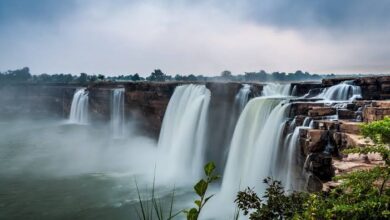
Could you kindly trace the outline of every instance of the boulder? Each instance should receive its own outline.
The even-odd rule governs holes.
[[[346,109],[339,109],[337,112],[339,119],[356,119],[357,115],[355,111],[350,110]]]
[[[327,144],[327,135],[328,131],[323,130],[311,129],[299,129],[304,131],[300,131],[300,136],[303,137],[306,132],[306,136],[304,140],[303,146],[301,146],[303,151],[305,155],[307,155],[314,152],[323,152]]]
[[[322,103],[304,102],[295,102],[291,104],[290,109],[290,117],[294,117],[298,115],[308,115],[309,110],[310,110],[314,107],[322,107],[325,105]]]
[[[380,101],[374,100],[376,101],[372,101],[371,104],[372,107],[377,107],[386,108],[390,108],[390,100],[386,100]]]
[[[384,119],[385,116],[390,116],[390,107],[365,107],[363,113],[363,118],[364,122],[370,122]]]
[[[308,111],[308,115],[311,117],[325,116],[330,115],[335,115],[336,113],[336,109],[331,107],[313,107]]]
[[[360,125],[363,123],[356,122],[342,121],[340,125],[340,132],[352,134],[360,134]]]
[[[318,178],[323,181],[327,181],[331,180],[335,173],[332,164],[332,156],[324,153],[312,153],[307,156],[305,164],[305,170],[312,173],[313,174]]]

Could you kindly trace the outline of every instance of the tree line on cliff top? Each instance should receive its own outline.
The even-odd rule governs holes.
[[[153,81],[157,82],[176,81],[185,81],[194,82],[198,81],[202,82],[209,81],[263,81],[261,82],[270,81],[305,81],[309,80],[314,81],[326,78],[345,77],[351,75],[341,75],[329,74],[325,75],[313,74],[299,70],[293,73],[278,72],[268,73],[263,70],[256,72],[246,72],[243,74],[234,75],[231,71],[226,70],[215,76],[193,75],[195,74],[183,75],[177,74],[174,76],[164,73],[161,69],[155,69],[149,76],[145,77],[140,76],[139,73],[113,76],[106,76],[102,74],[91,74],[81,73],[78,75],[59,73],[61,74],[47,74],[45,73],[37,75],[31,74],[28,66],[23,68],[14,70],[9,70],[4,72],[0,72],[0,83],[77,83],[104,82],[143,81]]]

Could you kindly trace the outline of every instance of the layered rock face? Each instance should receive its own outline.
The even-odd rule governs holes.
[[[307,117],[313,120],[312,127],[302,128],[299,133],[299,147],[302,157],[306,158],[304,169],[313,174],[308,180],[311,190],[317,190],[322,182],[330,180],[335,173],[340,172],[335,165],[335,158],[340,158],[340,150],[352,146],[357,146],[367,144],[359,135],[359,123],[364,122],[369,122],[382,119],[390,113],[390,101],[384,101],[390,98],[390,76],[381,76],[379,77],[371,77],[340,79],[326,79],[321,83],[317,82],[292,83],[293,95],[315,97],[324,89],[349,79],[356,85],[360,86],[362,91],[362,99],[343,105],[328,105],[317,102],[313,99],[298,98],[292,101],[289,114],[290,119],[295,118],[297,126],[301,126]],[[157,139],[159,134],[165,111],[176,86],[183,83],[177,82],[156,83],[148,82],[133,83],[127,82],[125,83],[107,83],[91,84],[87,86],[54,84],[46,85],[23,84],[19,85],[0,85],[0,115],[5,116],[23,113],[29,115],[52,115],[63,118],[68,118],[73,95],[78,87],[86,87],[89,93],[89,111],[92,122],[107,122],[110,118],[110,105],[112,97],[112,89],[120,87],[125,89],[124,99],[125,105],[125,118],[139,122],[140,131]],[[215,160],[219,167],[223,167],[223,158],[232,136],[233,130],[239,114],[234,106],[235,98],[243,84],[234,82],[230,83],[208,82],[206,86],[211,92],[211,97],[209,111],[209,119],[207,151],[208,160]],[[252,96],[261,94],[263,84],[251,83]]]
[[[349,80],[353,81],[354,84],[361,87],[362,91],[362,98],[365,100],[381,100],[390,99],[390,76],[372,76],[372,77],[350,78],[323,79],[325,80],[322,81],[322,86],[325,87],[332,86],[340,83],[341,82]]]
[[[370,140],[364,139],[360,134],[360,125],[364,122],[369,122],[382,119],[386,116],[390,116],[390,100],[386,101],[370,100],[363,101],[359,100],[344,105],[340,107],[340,105],[326,106],[322,103],[305,103],[303,102],[293,103],[291,109],[291,116],[295,116],[297,125],[302,124],[303,118],[309,117],[313,120],[310,128],[300,128],[299,141],[301,153],[306,159],[305,165],[302,165],[306,172],[312,173],[316,178],[310,177],[311,185],[307,187],[314,191],[322,190],[322,183],[329,181],[336,174],[347,172],[360,167],[370,167],[373,165],[364,165],[368,162],[359,157],[355,160],[350,159],[343,159],[340,151],[347,148],[359,146],[363,147],[371,143]],[[377,157],[373,157],[373,161],[378,160]]]
[[[158,137],[165,111],[176,86],[184,83],[176,82],[159,83],[157,82],[144,82],[130,83],[104,83],[85,85],[71,84],[67,85],[61,84],[50,84],[46,85],[38,84],[30,84],[4,85],[0,87],[0,115],[11,115],[20,116],[22,113],[30,116],[35,115],[49,116],[50,115],[60,117],[66,119],[69,115],[73,95],[78,88],[86,88],[89,95],[89,109],[91,122],[105,122],[110,120],[110,105],[112,97],[112,90],[115,88],[125,88],[125,117],[137,122],[141,132],[156,138]],[[231,119],[230,116],[234,115],[234,109],[230,107],[234,105],[235,96],[242,85],[241,83],[220,83],[217,82],[205,84],[212,94],[211,103],[210,120],[215,128],[210,130],[213,135],[222,136],[229,135],[233,131],[223,130],[231,123],[235,123],[236,118]],[[259,84],[253,84],[251,94],[260,94],[263,86]],[[219,146],[225,143],[218,143]]]
[[[76,87],[72,86],[58,85],[42,85],[21,84],[17,85],[0,85],[0,114],[4,117],[20,116],[24,115],[29,116],[39,116],[41,115],[46,116],[50,115],[60,117],[67,117],[69,113],[71,103]]]

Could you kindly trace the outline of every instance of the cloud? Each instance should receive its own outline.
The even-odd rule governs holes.
[[[390,47],[386,43],[390,36],[389,31],[384,31],[389,22],[385,18],[389,15],[380,13],[389,5],[383,2],[382,8],[377,3],[367,9],[375,9],[376,16],[370,14],[359,20],[360,13],[354,15],[365,6],[367,1],[358,0],[357,7],[348,0],[338,3],[332,0],[327,5],[322,1],[291,1],[268,0],[258,1],[246,0],[240,1],[226,0],[199,1],[195,2],[184,0],[160,1],[155,0],[145,1],[129,1],[121,0],[107,1],[73,0],[57,5],[47,0],[37,0],[31,11],[16,10],[20,7],[30,7],[33,1],[24,1],[16,6],[8,6],[7,13],[0,11],[0,17],[6,17],[6,21],[0,22],[3,30],[0,40],[0,65],[1,70],[30,66],[34,73],[80,72],[114,74],[140,73],[147,76],[155,67],[170,73],[218,74],[225,69],[229,69],[236,73],[265,69],[271,71],[293,71],[300,69],[316,72],[334,72],[338,73],[363,72],[373,73],[389,70]],[[0,6],[4,6],[5,0],[0,0]],[[359,34],[360,28],[366,26],[370,28],[362,30]]]

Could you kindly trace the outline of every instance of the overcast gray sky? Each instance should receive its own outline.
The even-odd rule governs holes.
[[[155,68],[160,68],[165,72],[173,74],[177,73],[215,75],[226,69],[236,73],[259,70],[292,72],[299,69],[319,73],[390,73],[390,1],[386,0],[196,0],[64,0],[0,0],[0,71],[28,66],[33,73],[101,73],[109,75],[136,73],[147,75]]]

